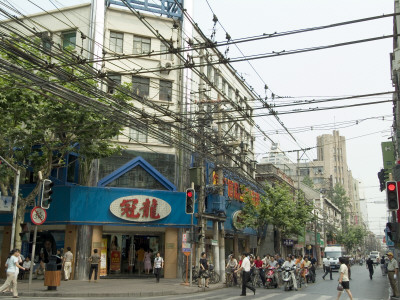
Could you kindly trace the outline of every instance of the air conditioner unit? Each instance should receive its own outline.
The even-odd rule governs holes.
[[[160,68],[160,73],[163,74],[169,74],[171,70],[170,70],[172,66],[172,63],[171,62],[167,62],[165,63],[161,63]]]

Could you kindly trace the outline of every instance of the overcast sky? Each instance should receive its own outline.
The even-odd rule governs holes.
[[[312,52],[250,61],[257,73],[246,63],[237,63],[233,65],[259,95],[265,96],[264,85],[268,84],[269,90],[266,96],[271,97],[271,91],[277,95],[296,98],[275,99],[272,103],[278,105],[288,101],[314,99],[337,96],[345,96],[392,91],[389,54],[393,51],[393,41],[389,38],[377,41]],[[362,197],[368,205],[368,213],[371,231],[381,235],[385,222],[386,204],[368,203],[385,200],[385,194],[380,192],[377,172],[383,167],[380,143],[389,139],[391,135],[390,129],[392,122],[392,103],[381,104],[333,110],[283,115],[278,116],[293,134],[296,140],[281,132],[282,128],[272,116],[257,117],[256,121],[273,140],[280,143],[281,149],[286,151],[316,146],[316,136],[323,134],[331,134],[335,128],[347,139],[347,160],[354,177],[362,183]],[[394,7],[394,0],[207,0],[221,24],[233,39],[261,34],[288,31],[393,13]],[[239,48],[246,55],[276,52],[327,45],[393,34],[393,18],[383,19],[329,29],[254,42],[239,44]],[[207,36],[211,35],[213,27],[213,13],[205,0],[191,0],[195,3],[193,17]],[[391,99],[389,95],[376,97],[341,101],[328,104],[315,104],[304,108],[309,108],[351,104]],[[270,144],[258,136],[256,146],[257,160],[261,159],[269,149]],[[27,0],[9,1],[23,9],[25,13],[38,12],[37,8],[32,7]],[[48,9],[54,9],[53,3],[59,7],[67,5],[57,0],[39,0],[35,2]],[[225,41],[225,30],[217,23],[216,30],[216,41]],[[309,150],[302,159],[311,160],[316,159],[316,150]],[[235,46],[230,46],[229,58],[241,56]],[[70,0],[68,5],[90,2],[83,0]],[[325,131],[315,129],[325,123]],[[299,127],[306,127],[306,131],[298,132]],[[255,114],[267,112],[256,110]],[[219,48],[224,53],[225,47]],[[293,162],[295,157],[291,155]]]
[[[389,38],[378,41],[306,53],[256,60],[250,62],[262,78],[261,80],[247,63],[237,63],[233,66],[243,75],[251,86],[255,87],[257,93],[264,96],[264,82],[276,95],[293,97],[308,96],[312,97],[294,99],[318,99],[324,96],[343,96],[392,91],[389,54],[393,51],[393,40]],[[286,134],[274,134],[270,135],[273,140],[279,142],[283,151],[316,146],[316,136],[323,134],[331,134],[336,127],[347,140],[347,160],[354,177],[363,183],[362,197],[368,202],[384,201],[386,195],[379,191],[379,182],[376,174],[383,166],[380,143],[391,137],[390,129],[392,122],[392,103],[373,105],[342,109],[284,115],[279,117],[290,131],[295,132],[298,127],[309,126],[308,130],[302,133],[293,133],[297,143]],[[394,13],[394,0],[257,0],[207,0],[221,24],[233,39],[268,33],[281,32],[336,23],[380,15]],[[245,55],[275,52],[333,44],[393,34],[393,17],[367,22],[307,33],[240,44],[239,47]],[[194,19],[209,37],[213,30],[212,13],[205,0],[195,0]],[[376,204],[368,203],[368,212],[371,228],[376,234],[381,234],[385,223],[386,204]],[[341,101],[333,104],[316,104],[305,108],[359,103],[368,101],[391,100],[390,95],[365,99]],[[258,117],[257,121],[266,132],[283,128],[271,117]],[[258,137],[256,152],[260,153],[258,160],[268,150],[269,144]],[[217,23],[217,41],[223,41],[226,33]],[[316,159],[316,152],[313,150],[304,155],[305,159]],[[325,131],[310,130],[318,125],[328,123]],[[230,57],[240,56],[235,47],[230,46]],[[276,99],[274,103],[279,104],[291,99]],[[347,128],[340,128],[344,122],[352,120],[352,124],[346,124]],[[365,118],[384,116],[379,119],[365,120]],[[297,159],[292,155],[292,161]]]

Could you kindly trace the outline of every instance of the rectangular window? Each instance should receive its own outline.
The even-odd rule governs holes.
[[[233,90],[232,87],[228,85],[228,97],[231,101],[232,99]]]
[[[162,54],[161,57],[162,60],[172,60],[172,54],[170,53],[165,53],[167,54]],[[165,45],[161,43],[160,46],[160,52],[164,53],[168,51],[168,47]]]
[[[135,36],[134,38],[133,45],[133,53],[136,54],[149,53],[151,50],[151,39],[149,38],[139,37]]]
[[[136,76],[132,76],[132,84],[133,92],[138,95],[142,97],[145,96],[149,96],[149,92],[150,80],[149,78],[140,77]]]
[[[219,74],[217,69],[214,69],[214,84],[218,89],[219,85]]]
[[[208,65],[207,68],[207,77],[212,83],[213,81],[213,69],[212,65]]]
[[[170,81],[160,80],[160,87],[159,96],[159,100],[171,101],[172,99],[172,82]]]
[[[115,74],[109,74],[108,73],[107,78],[112,81],[108,83],[107,92],[113,95],[115,86],[117,86],[121,84],[121,75]]]
[[[162,143],[168,143],[169,139],[170,141],[171,133],[171,125],[167,124],[158,124],[159,131],[162,132],[162,137],[159,138],[159,141]]]
[[[123,33],[111,32],[110,33],[110,50],[119,53],[123,53],[123,39],[124,35]]]
[[[75,48],[76,46],[76,31],[70,31],[68,32],[63,32],[62,35],[62,45],[63,49],[70,47]]]
[[[146,143],[148,138],[147,128],[142,130],[142,132],[139,131],[135,129],[129,128],[129,138],[132,139],[133,142]]]
[[[222,91],[225,95],[226,93],[226,82],[223,78],[222,80]]]

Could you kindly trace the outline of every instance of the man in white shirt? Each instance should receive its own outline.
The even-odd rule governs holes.
[[[330,280],[333,280],[332,275],[332,271],[330,263],[331,261],[330,262],[330,258],[329,255],[325,261],[324,260],[325,274],[321,277],[325,280],[326,275],[329,273],[330,275]]]
[[[250,275],[250,271],[251,267],[249,258],[249,254],[245,253],[243,253],[242,256],[242,263],[241,267],[237,270],[234,272],[238,272],[242,270],[243,269],[242,288],[242,292],[240,296],[246,296],[246,288],[248,288],[253,291],[253,292],[255,296],[255,288],[250,285],[249,286]]]
[[[290,256],[288,256],[287,259],[282,266],[282,270],[283,269],[287,268],[285,267],[292,268],[296,266],[295,261],[292,260]],[[294,270],[292,270],[290,271],[293,283],[294,288],[297,292],[297,283],[295,275]]]

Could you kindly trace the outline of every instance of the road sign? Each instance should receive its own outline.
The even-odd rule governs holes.
[[[37,206],[32,209],[31,214],[30,213],[32,223],[36,225],[42,225],[45,221],[47,217],[47,213],[45,209],[44,209],[39,206]]]
[[[182,252],[185,253],[190,253],[191,251],[191,244],[189,243],[182,243]]]

